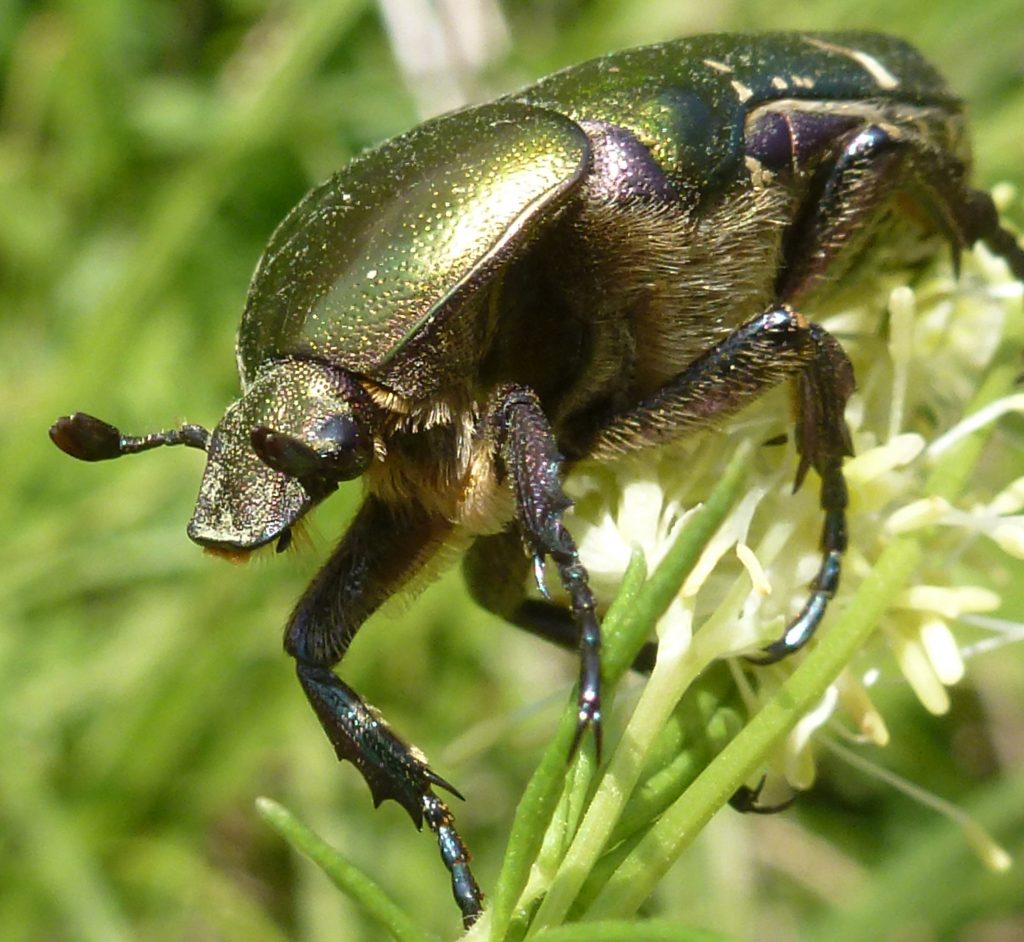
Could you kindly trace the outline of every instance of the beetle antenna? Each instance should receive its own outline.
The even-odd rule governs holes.
[[[102,461],[163,446],[182,445],[207,451],[210,434],[203,426],[192,424],[184,424],[176,428],[140,436],[123,435],[118,428],[88,414],[79,412],[69,416],[62,416],[49,428],[49,436],[56,446],[69,455],[83,461]]]

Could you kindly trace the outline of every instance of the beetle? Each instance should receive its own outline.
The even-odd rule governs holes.
[[[586,571],[561,517],[569,505],[560,482],[579,460],[605,461],[721,423],[773,386],[790,381],[794,389],[798,487],[811,468],[820,480],[822,559],[804,606],[783,634],[752,659],[773,662],[801,648],[812,635],[838,587],[846,542],[844,458],[853,452],[842,412],[855,380],[842,346],[804,313],[867,249],[896,212],[946,239],[954,252],[982,240],[1024,279],[1024,251],[999,221],[990,196],[971,188],[962,104],[912,46],[886,35],[852,32],[700,36],[621,52],[568,68],[505,98],[438,117],[359,156],[302,200],[274,232],[252,278],[236,344],[242,392],[211,433],[194,424],[136,437],[81,412],[60,418],[49,431],[54,443],[74,457],[93,462],[171,444],[204,449],[207,463],[187,535],[205,548],[236,556],[273,541],[283,550],[296,521],[348,479],[363,478],[366,494],[356,518],[292,611],[283,637],[303,690],[338,755],[360,769],[377,804],[390,797],[435,833],[466,926],[480,914],[482,899],[450,811],[435,789],[457,792],[333,671],[363,621],[448,545],[467,549],[464,568],[473,597],[517,625],[580,651],[576,748],[588,729],[601,744],[600,624]],[[570,610],[525,595],[531,569],[540,589],[549,560],[568,594]]]

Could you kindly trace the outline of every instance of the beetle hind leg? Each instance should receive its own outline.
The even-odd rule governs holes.
[[[756,663],[774,663],[797,651],[809,641],[824,615],[828,604],[839,588],[843,554],[847,546],[846,510],[848,495],[842,464],[844,458],[854,452],[843,413],[845,404],[855,385],[852,366],[838,342],[820,326],[811,324],[809,334],[815,355],[796,380],[797,443],[800,459],[794,489],[798,489],[808,469],[814,467],[820,479],[820,502],[824,515],[820,541],[822,557],[819,569],[811,584],[811,593],[801,610],[782,635],[749,659]]]
[[[849,132],[839,144],[834,159],[827,161],[816,171],[816,183],[787,234],[783,254],[785,259],[776,284],[778,300],[799,304],[804,296],[835,277],[869,245],[877,224],[890,208],[918,220],[925,228],[940,233],[950,244],[957,269],[961,250],[981,240],[1005,260],[1015,276],[1024,280],[1024,252],[1013,234],[1001,226],[994,203],[988,194],[966,186],[966,166],[955,154],[905,126],[871,124]]]
[[[1004,259],[1014,276],[1019,280],[1024,281],[1024,251],[1016,235],[1001,225],[996,207],[991,197],[987,192],[975,190],[966,190],[959,208],[959,214],[963,228],[969,242],[984,241],[990,250]]]

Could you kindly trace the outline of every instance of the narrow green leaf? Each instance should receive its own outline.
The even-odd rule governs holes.
[[[576,709],[574,693],[552,741],[549,745],[528,784],[516,812],[501,872],[498,879],[489,913],[491,930],[490,939],[505,939],[512,919],[514,905],[526,886],[530,869],[540,850],[545,832],[561,794],[566,775],[566,758],[575,731]],[[635,608],[636,596],[646,576],[646,568],[642,556],[638,554],[633,557],[624,576],[620,590],[603,623],[607,639],[605,649],[614,653],[628,644],[628,638],[636,634],[625,626]],[[631,660],[620,654],[616,663],[628,665]],[[607,672],[604,678],[606,683],[611,679]]]
[[[419,929],[408,915],[389,898],[385,891],[346,858],[315,834],[281,805],[265,796],[256,799],[256,808],[261,817],[290,844],[317,864],[335,885],[344,892],[369,916],[386,929],[397,942],[434,942],[435,937]]]
[[[608,921],[569,925],[545,930],[536,936],[536,942],[732,942],[732,937],[658,920],[641,921]]]

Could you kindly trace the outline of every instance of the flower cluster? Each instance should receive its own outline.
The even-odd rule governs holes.
[[[964,255],[958,278],[949,259],[916,266],[884,259],[830,302],[826,313],[814,315],[843,345],[854,364],[859,385],[845,413],[857,455],[844,464],[851,497],[848,519],[850,538],[839,596],[831,603],[822,631],[868,576],[885,547],[902,533],[925,533],[928,551],[912,586],[901,592],[877,627],[876,640],[884,640],[903,675],[927,710],[939,715],[949,707],[947,690],[964,674],[963,650],[954,631],[967,616],[1000,608],[1000,595],[975,558],[980,543],[988,539],[1009,556],[1024,560],[1024,478],[1012,479],[1011,443],[999,442],[984,455],[956,503],[929,495],[927,483],[937,461],[960,440],[1008,411],[1024,411],[1024,395],[1010,395],[969,416],[970,403],[999,346],[1005,323],[1020,323],[1023,286],[1010,278],[1002,262],[980,247]],[[581,467],[566,484],[575,505],[567,518],[599,598],[611,600],[635,547],[641,548],[652,571],[739,447],[751,453],[747,490],[704,549],[700,559],[658,625],[659,663],[691,679],[713,660],[749,654],[778,637],[807,598],[808,584],[820,565],[821,516],[813,473],[796,495],[789,486],[797,465],[786,390],[778,390],[754,403],[726,427],[610,465]],[[884,719],[871,701],[870,686],[891,661],[876,642],[850,663],[819,704],[791,732],[783,750],[766,761],[796,788],[809,787],[814,775],[812,734],[825,724],[883,746],[890,738]],[[778,688],[799,659],[799,655],[771,667],[733,672],[751,713]],[[991,630],[1019,636],[1021,627],[990,619]]]

